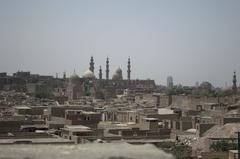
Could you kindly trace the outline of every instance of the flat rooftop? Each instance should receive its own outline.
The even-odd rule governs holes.
[[[149,121],[158,121],[158,118],[143,118],[144,120]]]
[[[173,114],[174,114],[174,111],[170,109],[163,108],[159,108],[161,109],[158,109],[158,114],[160,115]]]
[[[92,132],[92,130],[88,127],[81,125],[68,125],[63,128],[62,129],[62,130],[74,132]]]
[[[67,139],[57,138],[44,138],[38,139],[40,138],[35,138],[33,139],[0,139],[0,145],[3,144],[9,144],[24,143],[39,144],[71,144],[74,142]]]

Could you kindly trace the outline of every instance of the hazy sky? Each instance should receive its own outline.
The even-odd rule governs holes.
[[[62,72],[66,71],[68,76],[72,75],[74,68],[80,76],[89,66],[90,55],[93,55],[95,60],[95,72],[96,76],[100,65],[104,68],[104,78],[105,76],[105,60],[108,55],[110,59],[110,71],[111,77],[119,65],[123,70],[124,79],[126,77],[126,72],[127,58],[130,56],[132,60],[132,78],[146,79],[149,78],[154,79],[159,84],[166,84],[167,75],[172,75],[175,83],[181,83],[184,85],[194,85],[196,81],[210,81],[216,86],[224,86],[226,81],[230,86],[232,79],[233,71],[236,70],[238,79],[240,82],[240,0],[232,0],[145,0],[69,0],[0,0],[0,72],[7,71],[5,72],[12,73],[18,70],[29,71],[33,73],[55,75],[57,71],[62,77]]]

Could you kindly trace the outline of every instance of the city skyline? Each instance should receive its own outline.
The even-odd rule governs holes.
[[[13,73],[19,70],[41,74],[54,75],[59,72],[59,76],[65,71],[69,77],[72,74],[74,69],[81,76],[88,67],[91,54],[94,58],[96,71],[101,64],[103,71],[103,77],[105,77],[105,63],[107,56],[110,58],[110,79],[119,65],[123,71],[123,77],[127,79],[127,62],[129,56],[131,58],[132,72],[132,79],[154,79],[157,84],[166,84],[166,80],[169,75],[173,76],[175,84],[193,85],[197,82],[208,81],[214,85],[224,87],[226,82],[231,86],[233,73],[236,70],[237,80],[240,81],[240,65],[238,61],[240,58],[240,47],[239,43],[240,39],[240,12],[240,1],[203,1],[199,2],[185,1],[131,1],[72,1],[68,2],[64,1],[6,1],[4,0],[0,2],[0,19],[2,23],[0,27],[0,51],[1,57],[0,64],[1,72]]]
[[[60,73],[57,72],[55,75],[48,75],[46,76],[51,76],[55,78],[63,78],[61,79],[70,78],[76,75],[80,78],[85,78],[84,76],[89,73],[89,70],[95,77],[93,78],[99,79],[114,79],[114,77],[117,73],[118,75],[119,68],[122,72],[122,70],[120,66],[111,74],[111,77],[109,77],[110,73],[109,75],[106,74],[107,70],[106,68],[108,67],[108,72],[109,70],[109,57],[106,58],[106,66],[105,71],[103,71],[102,66],[101,64],[99,67],[100,68],[95,68],[95,64],[93,56],[92,55],[90,61],[89,66],[90,67],[86,69],[84,73],[77,73],[75,68],[72,74],[67,75],[65,71]],[[174,84],[173,80],[174,81],[172,76],[170,74],[166,79],[166,83],[156,83],[156,85],[169,87],[178,86],[194,86],[199,87],[199,84],[208,82],[210,81],[202,81],[199,83],[199,81],[198,81],[193,85],[183,85],[180,83]],[[219,88],[227,89],[233,89],[233,85],[236,87],[240,87],[238,83],[236,72],[235,70],[233,73],[233,78],[230,84],[226,82],[225,81],[224,86],[223,86]],[[122,80],[149,80],[155,80],[153,79],[147,78],[149,79],[138,79],[140,78],[135,79],[131,79],[131,66],[130,62],[131,60],[129,56],[127,67],[130,67],[130,71],[128,68],[126,71],[124,70],[126,73],[126,75],[120,75],[122,76]],[[41,75],[45,76],[47,74],[32,73],[29,69],[28,71],[24,70],[18,70],[17,72],[13,72],[11,75],[9,72],[3,72],[1,73],[6,73],[6,75],[10,76],[12,75],[13,76],[17,74],[18,73],[25,73]],[[218,88],[220,87],[212,85],[213,87]],[[105,78],[103,76],[105,75]],[[104,73],[102,72],[105,72],[105,74]]]

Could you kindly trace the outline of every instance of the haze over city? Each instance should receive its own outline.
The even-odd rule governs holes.
[[[39,1],[23,0],[19,1],[15,0],[0,0],[0,19],[1,23],[0,28],[0,72],[5,71],[12,74],[18,70],[29,71],[34,73],[54,75],[58,72],[60,77],[65,70],[68,76],[72,75],[74,68],[80,76],[89,66],[90,55],[94,56],[96,71],[101,65],[105,74],[105,63],[107,55],[110,59],[110,75],[112,75],[119,65],[122,69],[124,78],[126,78],[127,64],[128,57],[131,57],[132,67],[132,78],[146,79],[150,78],[155,80],[157,84],[166,84],[166,79],[168,75],[172,75],[174,79],[174,83],[180,83],[184,85],[194,85],[196,81],[209,81],[215,86],[224,86],[226,81],[231,87],[233,71],[236,70],[238,81],[240,81],[240,65],[239,61],[240,57],[240,1],[235,0],[227,1],[222,0],[200,1],[182,0],[184,1],[134,0],[130,1],[124,0],[119,1],[101,0],[82,1],[44,0]]]

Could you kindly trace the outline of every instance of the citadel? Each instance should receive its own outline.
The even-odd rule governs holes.
[[[131,77],[131,65],[130,58],[128,59],[127,68],[128,68],[127,73],[127,79],[123,79],[123,73],[120,67],[117,69],[112,77],[112,79],[110,79],[109,74],[110,70],[109,63],[109,58],[107,58],[106,63],[106,71],[105,69],[106,76],[104,80],[103,77],[103,72],[101,66],[100,66],[98,75],[98,79],[94,74],[95,70],[93,57],[91,57],[90,64],[90,66],[88,70],[86,70],[81,78],[76,74],[74,73],[69,79],[69,83],[67,89],[68,99],[73,100],[75,100],[87,95],[94,96],[94,97],[103,99],[115,97],[118,94],[123,94],[124,90],[133,91],[138,93],[145,92],[152,92],[155,88],[155,84],[154,80],[132,80]]]

